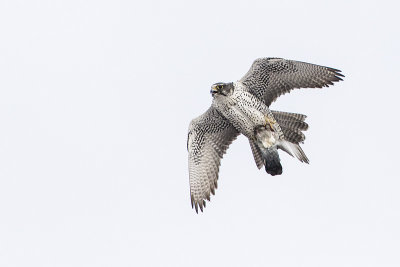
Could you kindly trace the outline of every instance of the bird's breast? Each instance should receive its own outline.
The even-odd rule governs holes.
[[[241,90],[235,90],[234,93],[228,96],[220,96],[214,97],[213,105],[233,124],[235,128],[245,135],[250,138],[254,138],[254,130],[256,126],[262,125],[266,125],[265,115],[269,112],[268,108],[255,98],[251,93]]]

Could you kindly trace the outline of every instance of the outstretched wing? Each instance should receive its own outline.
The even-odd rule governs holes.
[[[335,82],[342,80],[340,77],[344,77],[339,70],[327,67],[296,61],[288,60],[280,58],[262,58],[255,60],[250,69],[240,81],[253,91],[256,96],[264,100],[267,107],[281,95],[287,93],[293,89],[298,88],[318,88],[327,87]]]
[[[198,206],[202,212],[205,206],[205,199],[210,200],[210,193],[215,194],[215,188],[217,188],[217,183],[220,161],[230,144],[235,140],[239,133],[226,118],[221,115],[215,108],[210,107],[206,112],[197,118],[191,121],[188,134],[187,147],[189,155],[189,170],[190,190],[192,207],[198,212]]]

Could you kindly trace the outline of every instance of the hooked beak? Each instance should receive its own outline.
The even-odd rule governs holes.
[[[213,94],[218,93],[218,91],[216,85],[213,85],[211,88],[210,93]]]

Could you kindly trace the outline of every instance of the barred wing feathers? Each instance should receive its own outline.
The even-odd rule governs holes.
[[[192,207],[198,212],[198,207],[202,211],[206,204],[205,199],[210,200],[210,193],[215,195],[215,189],[217,188],[217,184],[220,161],[231,143],[240,134],[229,122],[226,118],[221,115],[215,108],[210,107],[206,112],[190,122],[187,144],[189,155],[189,172],[190,190]]]
[[[341,81],[344,76],[340,72],[342,71],[335,69],[303,62],[288,60],[280,58],[262,58],[255,60],[250,69],[240,81],[253,91],[256,96],[264,100],[266,105],[269,106],[273,102],[281,95],[287,93],[296,88],[317,88],[328,87],[329,85],[333,85],[333,82]]]

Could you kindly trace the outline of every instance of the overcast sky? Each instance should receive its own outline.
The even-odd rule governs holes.
[[[83,266],[342,266],[400,266],[400,185],[398,143],[400,33],[397,1],[199,1],[2,1],[0,8],[0,266]],[[246,73],[254,59],[266,56],[293,59],[341,69],[346,76],[345,81],[323,90],[297,90],[280,98],[271,107],[276,110],[307,114],[310,127],[303,147],[310,160],[309,166],[281,153],[283,175],[273,177],[256,168],[247,140],[242,136],[232,144],[222,162],[218,189],[203,213],[197,215],[190,205],[186,143],[189,122],[208,108],[211,102],[210,87],[214,82],[238,80]]]

